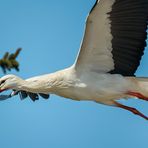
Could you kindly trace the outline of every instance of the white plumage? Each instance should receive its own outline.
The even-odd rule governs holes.
[[[114,68],[114,64],[111,51],[112,51],[112,46],[111,41],[113,37],[112,38],[111,32],[111,28],[110,21],[106,12],[110,12],[111,11],[111,7],[113,3],[116,0],[105,1],[107,0],[103,0],[99,2],[97,3],[99,3],[95,8],[89,15],[86,23],[86,27],[85,34],[81,47],[80,53],[77,60],[76,64],[79,71],[83,70],[87,71],[91,71],[94,70],[98,72],[106,72]]]
[[[84,37],[77,59],[74,64],[70,67],[66,69],[50,74],[39,76],[24,80],[14,75],[6,75],[0,79],[0,90],[3,91],[9,89],[13,89],[13,93],[11,93],[9,97],[20,93],[22,99],[26,98],[29,95],[33,101],[38,100],[38,93],[44,98],[48,99],[48,94],[55,94],[63,97],[68,98],[75,100],[91,100],[103,104],[115,106],[120,107],[126,109],[147,119],[148,118],[135,109],[130,107],[125,106],[116,102],[116,100],[123,98],[129,98],[134,96],[144,100],[148,100],[148,78],[138,78],[134,77],[134,73],[138,66],[145,46],[145,42],[146,38],[145,36],[147,27],[140,27],[143,26],[147,26],[148,16],[148,1],[146,0],[139,1],[133,0],[127,0],[123,2],[123,0],[101,0],[96,2],[87,19],[85,33]],[[139,16],[143,20],[141,24],[132,23],[131,20],[135,21],[135,14]],[[137,29],[137,32],[143,33],[137,40],[136,36],[131,34],[133,28]],[[118,25],[117,30],[115,25]],[[123,21],[117,21],[121,19]],[[128,18],[130,16],[130,21]]]

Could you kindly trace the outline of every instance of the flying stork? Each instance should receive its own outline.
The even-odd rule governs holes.
[[[77,58],[73,65],[65,69],[49,74],[34,77],[25,80],[15,75],[6,75],[0,78],[0,92],[10,89],[12,89],[12,93],[9,95],[1,95],[0,99],[3,100],[18,94],[24,99],[28,96],[34,101],[39,99],[39,95],[47,100],[50,94],[54,94],[75,100],[89,100],[106,105],[113,106],[125,109],[148,120],[148,117],[143,114],[136,109],[119,103],[118,100],[122,98],[131,98],[136,97],[136,98],[148,101],[148,78],[135,77],[135,72],[138,67],[146,45],[148,18],[148,0],[97,0],[90,12],[87,18],[84,36]]]

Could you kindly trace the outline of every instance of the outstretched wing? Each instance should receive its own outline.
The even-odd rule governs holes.
[[[144,49],[146,45],[146,41],[147,33],[146,33],[148,21],[148,0],[98,0],[95,4],[90,13],[87,19],[85,33],[84,37],[78,57],[76,63],[76,70],[80,73],[84,71],[94,71],[102,73],[108,73],[106,72],[121,74],[125,76],[132,76],[135,72],[140,63],[141,58],[143,54]]]
[[[51,96],[49,94],[45,94],[39,93],[40,94],[34,93],[33,93],[25,91],[20,91],[22,90],[19,91],[13,90],[10,95],[4,95],[6,96],[3,95],[0,99],[1,100],[5,100],[5,97],[7,99],[11,97],[19,94],[21,100],[23,100],[27,98],[28,97],[33,101],[39,100],[39,96],[40,96],[45,99],[47,99]]]
[[[38,93],[40,94],[28,92],[24,91],[20,91],[19,93],[20,97],[22,100],[28,97],[31,97],[29,98],[33,101],[39,100],[39,96],[40,96],[45,99],[47,99],[51,96],[48,94],[44,94]]]

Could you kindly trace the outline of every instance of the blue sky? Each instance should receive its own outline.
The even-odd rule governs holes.
[[[132,114],[124,110],[101,105],[93,102],[79,102],[66,99],[52,95],[49,101],[41,99],[34,103],[28,99],[21,101],[18,96],[6,101],[0,102],[0,147],[7,148],[60,148],[58,147],[67,148],[91,148],[89,147],[96,148],[100,147],[103,148],[127,148],[131,147],[138,148],[147,148],[148,128],[148,122],[143,119]],[[70,66],[74,61],[78,51],[84,29],[85,19],[95,0],[22,0],[0,0],[0,53],[1,57],[6,51],[14,52],[16,48],[20,47],[24,48],[18,59],[20,62],[20,73],[13,71],[11,73],[18,75],[25,78],[52,72]],[[121,101],[125,104],[136,107],[144,113],[148,115],[148,103],[143,101],[135,100],[129,100],[127,101]],[[148,76],[148,71],[147,67],[148,63],[148,49],[143,58],[140,66],[137,72],[137,76]],[[4,75],[0,72],[0,76]]]

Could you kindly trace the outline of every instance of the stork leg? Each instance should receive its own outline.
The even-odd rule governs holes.
[[[139,116],[140,116],[145,119],[148,120],[148,117],[143,114],[136,109],[128,106],[123,105],[115,101],[113,101],[115,106],[129,111]]]
[[[145,96],[139,93],[135,92],[128,92],[127,94],[131,96],[132,96],[136,97],[142,100],[148,101],[148,97]]]

